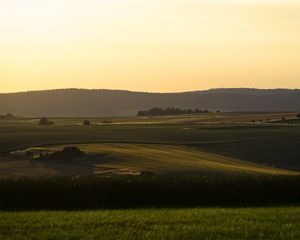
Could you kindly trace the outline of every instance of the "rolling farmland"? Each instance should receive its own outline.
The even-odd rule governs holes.
[[[79,237],[86,239],[96,239],[101,235],[103,239],[181,239],[299,239],[298,227],[300,168],[300,126],[297,119],[293,119],[291,113],[221,113],[220,115],[134,118],[90,118],[91,126],[82,126],[83,118],[54,118],[55,125],[39,127],[37,118],[20,118],[0,121],[1,131],[0,179],[1,191],[0,233],[2,239],[61,239]],[[62,159],[46,157],[50,154],[63,151],[67,146],[75,146],[86,155],[79,158]]]

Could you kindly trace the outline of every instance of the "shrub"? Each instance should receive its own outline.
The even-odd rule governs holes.
[[[13,119],[14,117],[14,115],[10,113],[8,113],[4,115],[0,115],[0,119]]]
[[[56,151],[51,154],[47,156],[47,158],[54,159],[58,159],[67,160],[76,158],[80,158],[86,155],[85,154],[85,153],[81,151],[78,147],[72,146],[67,146],[61,151]]]
[[[66,156],[75,157],[80,157],[84,155],[84,154],[78,147],[72,146],[68,146],[64,147],[62,151]]]
[[[53,121],[49,121],[49,119],[45,117],[42,117],[39,121],[39,125],[52,125],[55,123]]]
[[[83,125],[87,126],[91,125],[90,121],[88,120],[84,120],[83,123]]]

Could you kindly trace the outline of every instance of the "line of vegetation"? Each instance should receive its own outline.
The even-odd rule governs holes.
[[[155,107],[148,110],[142,111],[138,111],[137,115],[140,116],[155,116],[172,115],[176,115],[189,114],[193,114],[208,113],[211,111],[207,110],[202,110],[195,108],[197,109],[181,109],[177,108],[169,107],[165,109],[157,107]]]
[[[280,204],[289,205],[289,204],[300,205],[300,176],[231,176],[209,175],[205,176],[195,175],[193,176],[96,176],[61,178],[37,179],[19,179],[1,180],[0,187],[1,202],[0,207],[1,210],[23,210],[52,209],[56,210],[63,209],[67,210],[82,209],[109,209],[126,208],[149,207],[187,207],[210,206],[264,206]]]

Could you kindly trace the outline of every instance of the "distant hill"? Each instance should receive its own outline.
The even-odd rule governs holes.
[[[75,89],[62,89],[56,90],[35,91],[14,93],[4,93],[0,94],[0,114],[12,113],[16,116],[45,116],[50,117],[59,116],[63,117],[120,116],[135,116],[139,110],[146,110],[155,107],[159,107],[163,108],[172,107],[187,109],[192,108],[207,109],[211,111],[221,110],[222,111],[300,111],[300,90],[278,89],[271,90],[249,89],[216,89],[201,91],[174,93],[157,93],[135,92],[116,90],[97,90]]]

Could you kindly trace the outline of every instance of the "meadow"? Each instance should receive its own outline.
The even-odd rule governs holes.
[[[247,240],[251,240],[255,239],[260,240],[266,239],[279,240],[296,240],[300,238],[300,207],[274,207],[270,208],[196,208],[168,209],[143,209],[121,210],[77,211],[48,211],[14,212],[0,212],[0,235],[1,239],[6,240],[37,239],[41,240],[46,239],[99,239],[108,240],[121,239],[126,240],[153,239],[192,239],[215,240],[232,239]]]

